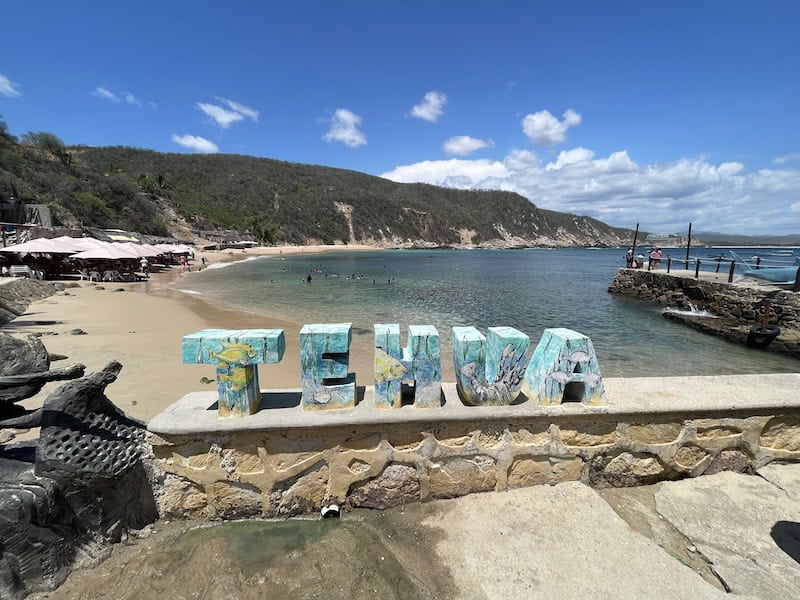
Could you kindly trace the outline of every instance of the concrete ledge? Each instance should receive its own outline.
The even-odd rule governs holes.
[[[441,408],[426,409],[409,406],[398,409],[375,409],[374,387],[358,389],[359,402],[355,408],[320,412],[303,410],[300,406],[300,389],[269,390],[263,393],[260,410],[256,414],[239,418],[219,418],[216,409],[217,395],[215,391],[189,393],[150,421],[148,430],[159,435],[190,435],[208,433],[231,433],[304,428],[447,422],[465,422],[570,417],[587,417],[605,415],[612,418],[643,414],[652,415],[745,412],[755,415],[773,413],[777,409],[800,409],[800,373],[785,374],[604,379],[609,405],[596,407],[573,403],[551,406],[541,406],[525,401],[517,405],[496,407],[470,407],[462,404],[454,383],[442,383],[445,402]]]

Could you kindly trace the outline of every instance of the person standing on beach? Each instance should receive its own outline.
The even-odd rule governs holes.
[[[148,259],[146,257],[142,257],[140,260],[140,264],[142,271],[146,278],[150,279],[149,278],[150,267]]]

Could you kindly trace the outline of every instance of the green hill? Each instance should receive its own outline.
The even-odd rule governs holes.
[[[353,171],[236,155],[200,155],[165,153],[122,147],[65,147],[56,136],[46,133],[27,133],[20,142],[0,129],[0,202],[13,195],[27,202],[50,205],[55,224],[127,229],[153,235],[168,235],[180,221],[197,234],[218,230],[235,230],[252,233],[263,243],[373,243],[385,246],[433,246],[454,245],[511,246],[595,246],[620,245],[630,242],[632,231],[610,227],[594,219],[539,209],[519,194],[497,191],[464,191],[419,184],[401,184]]]

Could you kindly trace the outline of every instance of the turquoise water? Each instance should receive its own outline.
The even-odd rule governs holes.
[[[214,303],[281,317],[299,323],[353,322],[354,334],[371,340],[373,323],[399,323],[403,332],[411,324],[431,324],[439,329],[444,349],[449,349],[451,326],[512,326],[529,335],[534,345],[546,327],[567,327],[591,336],[604,376],[647,376],[790,372],[800,372],[800,361],[726,342],[661,317],[664,307],[607,293],[617,269],[623,265],[624,249],[530,249],[526,250],[399,250],[299,255],[261,258],[207,270],[183,280],[180,287]],[[694,251],[712,256],[719,251]],[[452,380],[445,369],[444,380]]]

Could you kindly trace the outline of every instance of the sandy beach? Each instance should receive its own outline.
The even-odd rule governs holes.
[[[300,368],[298,336],[302,324],[273,318],[267,314],[255,314],[224,309],[176,290],[182,279],[193,277],[205,257],[207,266],[218,262],[242,260],[254,256],[303,253],[317,253],[338,250],[373,250],[368,246],[307,246],[303,247],[261,247],[243,250],[197,251],[190,271],[184,272],[178,265],[154,273],[149,281],[137,283],[104,283],[95,285],[82,281],[51,297],[31,304],[26,313],[0,329],[7,334],[38,333],[49,352],[69,357],[53,364],[54,368],[78,362],[86,365],[88,373],[98,370],[112,360],[122,362],[123,369],[117,381],[108,388],[107,394],[114,403],[131,416],[147,421],[188,392],[212,389],[214,385],[200,383],[203,377],[214,378],[213,366],[183,364],[181,357],[181,340],[184,335],[206,328],[284,328],[288,348],[281,364],[259,366],[261,389],[296,387],[300,386]],[[351,368],[357,372],[359,385],[370,384],[364,378],[370,375],[372,367],[371,339],[355,339],[351,353]],[[52,383],[22,404],[29,408],[40,407],[44,399],[60,383]],[[87,332],[80,335],[69,333],[77,329]]]

